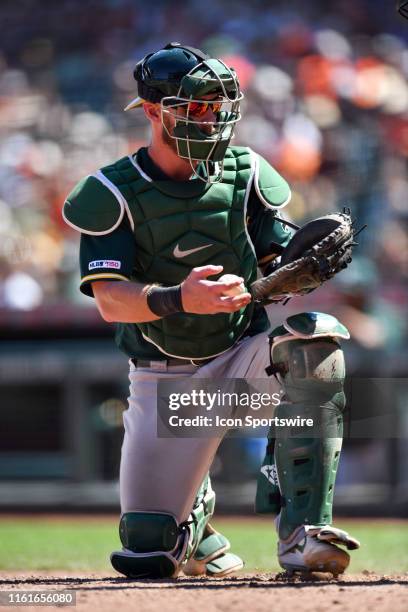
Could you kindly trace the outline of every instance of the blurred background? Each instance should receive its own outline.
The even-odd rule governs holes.
[[[127,407],[127,360],[113,345],[113,327],[102,321],[92,300],[79,293],[78,234],[63,223],[60,211],[66,195],[80,178],[147,143],[149,135],[142,111],[122,112],[136,92],[132,73],[136,61],[170,41],[180,41],[221,57],[237,70],[245,96],[235,142],[255,149],[282,173],[292,186],[293,198],[283,213],[297,223],[349,206],[360,224],[368,223],[351,267],[311,295],[268,310],[273,326],[291,313],[312,309],[335,314],[349,327],[353,340],[344,344],[350,378],[366,381],[367,392],[353,397],[353,407],[365,417],[385,407],[391,429],[387,436],[349,438],[345,441],[336,494],[336,511],[350,514],[408,515],[408,408],[407,289],[408,269],[408,22],[396,13],[394,4],[379,0],[293,1],[190,0],[186,2],[121,0],[1,0],[0,19],[3,24],[0,51],[0,509],[118,509],[118,470],[122,431],[122,411]],[[263,456],[264,439],[230,439],[223,442],[212,470],[221,510],[241,512],[253,506],[256,473]]]

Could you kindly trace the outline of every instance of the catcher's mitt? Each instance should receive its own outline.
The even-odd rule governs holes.
[[[356,244],[353,239],[363,228],[355,232],[349,209],[344,208],[343,212],[324,216],[311,221],[302,227],[295,233],[282,253],[280,262],[269,275],[252,283],[250,290],[254,300],[263,305],[286,300],[295,295],[301,295],[311,292],[344,268],[352,261],[352,249]]]

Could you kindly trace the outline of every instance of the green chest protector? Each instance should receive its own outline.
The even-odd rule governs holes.
[[[69,196],[64,213],[69,223],[82,231],[100,235],[108,232],[120,222],[119,215],[127,214],[134,232],[137,249],[137,255],[131,280],[146,284],[157,283],[168,287],[184,280],[193,267],[207,265],[222,265],[224,272],[243,276],[248,287],[255,279],[257,268],[256,256],[246,228],[246,206],[250,189],[255,177],[257,190],[267,206],[279,206],[287,199],[289,192],[286,182],[264,161],[247,148],[234,147],[227,150],[222,181],[210,185],[196,179],[186,182],[154,181],[147,176],[132,157],[124,157],[85,180],[102,182],[115,197],[112,219],[97,217],[91,227],[90,202],[85,202],[86,183]],[[233,313],[220,313],[213,315],[202,315],[179,313],[155,321],[137,324],[144,338],[166,355],[190,359],[201,359],[216,356],[229,349],[243,335],[251,320],[254,305],[250,304],[245,308]]]

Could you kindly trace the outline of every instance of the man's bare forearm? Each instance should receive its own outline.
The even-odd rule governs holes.
[[[208,281],[207,277],[218,274],[224,270],[222,266],[208,265],[194,268],[180,286],[182,305],[182,311],[197,314],[232,313],[244,307],[251,301],[251,295],[246,291],[234,296],[225,295],[225,293],[236,287],[240,287],[244,279],[230,274],[232,278],[224,282],[220,281]],[[124,281],[101,281],[92,282],[92,287],[99,311],[104,320],[108,322],[135,323],[141,323],[155,320],[162,318],[151,311],[147,302],[147,293],[151,285]],[[156,311],[156,307],[152,309]]]
[[[105,321],[110,322],[133,323],[140,323],[159,319],[148,307],[146,299],[146,294],[150,285],[146,285],[139,283],[123,281],[97,281],[92,283],[92,286],[99,312]]]

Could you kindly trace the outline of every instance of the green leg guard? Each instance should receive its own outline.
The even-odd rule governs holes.
[[[188,555],[188,559],[182,569],[185,575],[205,575],[221,577],[229,574],[243,568],[243,561],[236,555],[229,552],[230,544],[227,538],[213,528],[209,523],[214,511],[215,501],[215,494],[212,488],[209,475],[207,475],[197,494],[195,502],[190,518],[195,526],[195,538]],[[204,507],[205,515],[200,509]]]
[[[279,518],[279,525],[278,529],[280,538],[285,539],[298,527],[306,524],[318,526],[329,525],[332,521],[333,492],[341,448],[343,419],[342,414],[345,403],[343,384],[345,375],[344,356],[337,342],[330,338],[299,340],[292,337],[289,341],[282,340],[274,349],[274,362],[279,364],[280,372],[285,392],[283,400],[276,413],[277,418],[290,417],[313,418],[314,424],[319,426],[313,428],[313,438],[307,437],[308,429],[289,431],[285,428],[276,428],[275,459],[280,489],[282,496],[282,508]]]
[[[244,564],[241,558],[234,554],[229,552],[230,544],[227,538],[217,531],[209,524],[208,524],[203,535],[203,537],[194,555],[187,562],[183,569],[184,574],[189,575],[204,575],[218,577],[222,577],[230,574],[243,568]]]
[[[269,431],[265,457],[258,474],[255,504],[255,512],[259,514],[279,514],[281,506],[281,498],[278,481],[274,455],[275,439],[275,430],[274,428]]]
[[[203,537],[208,523],[214,511],[215,496],[207,475],[197,494],[192,512],[188,520],[179,525],[174,516],[168,513],[148,512],[129,512],[122,515],[118,532],[123,546],[123,550],[113,552],[111,556],[111,563],[117,571],[131,578],[157,578],[176,577],[188,559],[194,555]]]
[[[209,476],[207,475],[198,491],[193,508],[188,520],[179,525],[172,514],[153,512],[128,512],[123,515],[120,522],[119,533],[123,547],[122,551],[116,551],[111,554],[111,563],[116,570],[130,578],[157,578],[176,577],[181,570],[190,575],[204,574],[222,576],[242,568],[243,564],[240,558],[228,552],[230,545],[227,539],[208,524],[214,512],[215,494],[212,489]]]
[[[145,512],[127,512],[121,518],[119,529],[119,535],[124,548],[120,551],[116,551],[111,554],[111,562],[115,570],[130,578],[160,578],[177,576],[180,564],[185,556],[189,541],[189,531],[187,527],[178,525],[175,517],[167,513]]]

